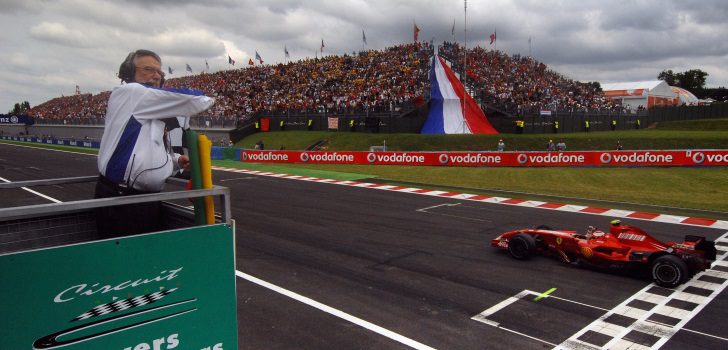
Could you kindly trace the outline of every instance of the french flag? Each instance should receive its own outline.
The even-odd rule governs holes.
[[[427,119],[421,131],[422,134],[498,134],[497,130],[491,125],[484,113],[473,98],[465,92],[462,84],[440,56],[435,54],[430,77],[431,81],[431,93],[430,108]],[[463,99],[466,103],[463,109]]]

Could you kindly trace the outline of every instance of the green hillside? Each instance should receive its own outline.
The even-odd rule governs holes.
[[[499,139],[504,139],[506,150],[535,151],[544,150],[549,139],[558,140],[563,139],[567,145],[567,150],[613,150],[619,140],[625,150],[650,149],[728,149],[728,119],[685,122],[666,122],[657,124],[655,128],[638,130],[593,132],[589,133],[535,134],[463,135],[382,134],[347,132],[324,132],[294,131],[259,133],[249,136],[238,143],[237,147],[253,148],[257,141],[263,141],[267,150],[284,148],[292,150],[301,150],[320,140],[326,140],[328,149],[332,150],[367,151],[370,146],[386,144],[388,151],[482,151],[494,150]]]

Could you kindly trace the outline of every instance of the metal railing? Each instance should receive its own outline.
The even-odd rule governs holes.
[[[221,221],[227,224],[232,224],[230,204],[230,190],[226,187],[214,185],[211,189],[172,191],[156,193],[105,198],[82,200],[5,208],[0,208],[0,221],[23,219],[60,214],[65,214],[85,211],[102,207],[107,207],[123,205],[197,198],[212,196],[218,197],[221,210]],[[0,184],[0,189],[18,188],[92,182],[97,181],[99,175],[91,176],[51,179],[9,182]],[[182,186],[187,183],[184,179],[169,178],[166,183]]]

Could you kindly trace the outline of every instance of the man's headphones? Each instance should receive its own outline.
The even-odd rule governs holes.
[[[135,73],[136,67],[134,61],[137,57],[151,56],[161,63],[161,58],[155,52],[148,50],[140,49],[133,52],[130,52],[126,58],[121,64],[119,68],[118,76],[122,81],[126,83],[130,83],[135,82]],[[163,74],[162,74],[160,82],[160,87],[164,86],[165,78]]]

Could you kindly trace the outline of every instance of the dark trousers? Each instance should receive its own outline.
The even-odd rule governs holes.
[[[149,202],[117,206],[96,208],[97,233],[100,239],[120,237],[158,231],[162,230],[162,214],[160,202]],[[106,198],[149,193],[135,190],[126,190],[102,177],[100,177],[96,185],[94,198]]]

